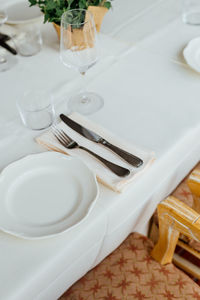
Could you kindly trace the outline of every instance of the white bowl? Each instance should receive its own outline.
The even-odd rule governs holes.
[[[6,22],[8,24],[12,24],[14,25],[21,24],[38,21],[43,18],[43,15],[39,8],[40,7],[34,6],[30,7],[29,4],[28,0],[20,0],[16,1],[16,0],[9,4],[8,2],[4,7],[8,15],[8,18]]]
[[[183,55],[185,59],[185,60],[190,67],[194,70],[198,72],[200,72],[200,37],[199,37],[190,41],[183,51]]]

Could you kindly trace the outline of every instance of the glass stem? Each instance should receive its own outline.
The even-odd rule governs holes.
[[[91,100],[88,98],[86,94],[87,94],[86,87],[86,83],[85,76],[86,72],[81,72],[79,73],[83,76],[81,77],[85,79],[83,79],[83,84],[81,90],[82,97],[81,102],[82,104],[86,104],[90,103]]]

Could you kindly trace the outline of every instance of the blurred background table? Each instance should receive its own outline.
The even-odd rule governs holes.
[[[147,234],[148,222],[158,202],[168,195],[200,159],[200,120],[199,116],[200,106],[199,96],[200,92],[200,76],[187,66],[182,55],[182,50],[190,40],[200,35],[200,28],[183,24],[181,18],[181,1],[167,0],[114,0],[112,9],[104,18],[100,36],[102,48],[102,60],[88,72],[87,79],[88,89],[95,91],[102,95],[105,101],[103,109],[88,117],[116,134],[139,146],[155,151],[157,159],[151,167],[121,194],[116,194],[100,184],[100,196],[94,209],[88,218],[79,226],[54,238],[32,241],[25,240],[0,232],[0,259],[1,271],[0,299],[56,299],[72,284],[118,246],[130,232],[137,231]],[[34,57],[17,57],[17,65],[10,70],[0,74],[1,99],[0,104],[0,171],[10,163],[28,154],[46,151],[35,143],[34,139],[38,134],[27,129],[22,125],[15,104],[17,98],[21,96],[25,89],[46,89],[54,95],[57,116],[60,112],[67,112],[66,102],[69,97],[80,85],[79,74],[63,66],[59,59],[59,45],[55,30],[51,24],[44,24],[42,30],[44,43],[42,51]],[[0,0],[0,6],[5,1]]]

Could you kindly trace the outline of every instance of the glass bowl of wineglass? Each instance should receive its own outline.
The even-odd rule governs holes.
[[[82,9],[73,9],[67,11],[62,15],[61,22],[60,49],[60,58],[64,65],[70,68],[74,68],[80,72],[80,74],[84,76],[88,69],[92,67],[97,61],[99,57],[99,43],[93,16],[88,10]],[[91,92],[86,92],[85,90],[70,98],[68,102],[68,107],[70,110],[78,112],[85,115],[93,113],[99,110],[103,105],[103,100],[101,96],[95,93]]]

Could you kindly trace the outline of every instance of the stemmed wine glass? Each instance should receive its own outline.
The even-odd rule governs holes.
[[[74,9],[67,11],[62,15],[61,22],[60,54],[61,61],[68,67],[74,68],[80,72],[84,77],[86,72],[86,71],[96,63],[98,59],[99,51],[96,29],[94,21],[93,16],[88,10],[82,9]],[[75,95],[69,99],[68,104],[69,109],[81,113],[85,115],[90,114],[100,109],[103,105],[103,98],[95,93],[83,91],[76,95]]]

